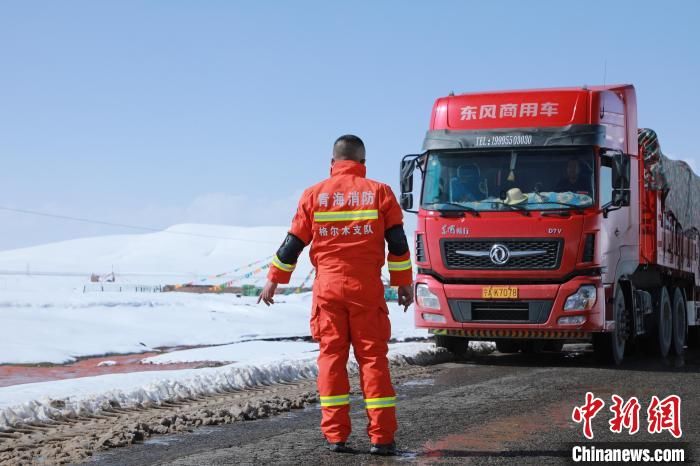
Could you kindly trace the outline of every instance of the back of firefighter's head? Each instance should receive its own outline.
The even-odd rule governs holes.
[[[336,161],[349,160],[365,164],[365,147],[363,141],[355,135],[348,134],[339,137],[335,142],[333,146],[333,153],[332,164]]]

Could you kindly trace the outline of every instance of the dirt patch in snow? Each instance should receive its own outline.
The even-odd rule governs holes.
[[[142,364],[140,360],[162,354],[157,352],[148,352],[128,355],[116,355],[85,358],[69,364],[55,365],[0,365],[0,387],[4,387],[21,384],[86,377],[107,374],[166,370],[208,367],[222,365],[222,363],[213,364],[205,363],[182,363],[155,365],[151,364]]]

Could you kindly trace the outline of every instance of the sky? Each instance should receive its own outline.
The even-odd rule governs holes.
[[[242,225],[288,225],[302,189],[328,176],[331,146],[336,137],[347,132],[359,135],[366,143],[369,176],[397,187],[400,157],[420,151],[434,99],[455,92],[629,82],[637,87],[639,124],[657,130],[664,152],[700,168],[700,152],[697,147],[700,61],[700,2],[588,1],[438,1],[267,2],[199,1],[14,1],[0,2],[0,250],[87,236],[135,232],[123,227],[90,224],[1,210],[5,207],[158,229],[185,222]]]

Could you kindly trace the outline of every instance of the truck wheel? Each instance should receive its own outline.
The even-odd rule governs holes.
[[[611,338],[611,334],[607,333],[594,333],[592,341],[594,351],[594,355],[595,359],[598,363],[605,364],[609,364],[612,359]]]
[[[631,324],[625,303],[623,288],[618,284],[615,293],[613,303],[613,315],[615,322],[615,330],[610,334],[612,355],[612,361],[616,365],[620,365],[624,358],[625,349],[626,343],[631,334]]]
[[[625,346],[630,334],[630,328],[629,315],[626,308],[623,291],[619,284],[616,288],[613,303],[613,315],[615,326],[614,331],[609,333],[597,333],[593,335],[593,343],[595,356],[597,361],[603,363],[613,363],[616,365],[620,365],[624,359]]]
[[[668,291],[666,287],[662,287],[657,312],[657,336],[656,334],[657,350],[662,357],[667,357],[670,351],[672,340],[673,327],[672,306]]]
[[[458,359],[463,359],[466,357],[469,344],[469,340],[467,338],[441,335],[435,335],[435,343],[437,347],[446,349],[454,355]]]
[[[550,340],[545,343],[544,348],[545,351],[558,353],[562,351],[564,344],[564,342],[559,340]]]
[[[545,348],[545,340],[526,340],[522,342],[521,348],[523,353],[530,354],[538,354],[543,352]]]
[[[700,348],[700,327],[696,326],[688,327],[687,343],[689,348],[695,349]]]
[[[509,354],[518,353],[520,349],[520,345],[519,342],[512,340],[502,340],[500,339],[495,341],[496,347],[499,352],[505,354]]]
[[[671,350],[674,355],[682,355],[683,353],[687,337],[686,310],[685,302],[683,293],[678,287],[674,291],[672,313],[672,341]]]

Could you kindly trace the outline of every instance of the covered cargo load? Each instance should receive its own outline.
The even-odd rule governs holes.
[[[646,189],[661,191],[666,208],[672,212],[684,231],[700,231],[700,177],[696,175],[687,163],[683,161],[670,159],[662,153],[656,133],[650,129],[643,128],[638,130],[639,145],[643,149],[645,172],[645,185]]]

